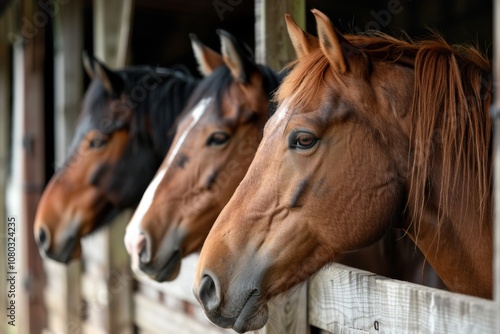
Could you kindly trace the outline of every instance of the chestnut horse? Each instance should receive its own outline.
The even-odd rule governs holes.
[[[81,255],[80,238],[90,233],[108,222],[122,209],[135,207],[167,152],[173,135],[172,131],[176,118],[181,112],[197,83],[196,79],[179,71],[161,68],[133,67],[118,71],[112,71],[95,59],[83,54],[84,66],[92,80],[84,98],[82,110],[70,149],[68,158],[52,178],[44,191],[38,207],[34,228],[34,233],[41,253],[57,261],[65,263]]]
[[[372,36],[343,36],[335,31],[329,19],[321,12],[313,10],[317,23],[320,46],[315,46],[298,27],[287,23],[295,49],[301,55],[277,93],[279,108],[266,125],[263,138],[248,172],[210,231],[201,252],[195,276],[194,292],[209,319],[217,325],[241,332],[262,328],[268,319],[267,301],[306,279],[345,252],[372,244],[390,228],[399,228],[409,235],[451,291],[490,298],[492,293],[491,124],[489,109],[491,102],[491,68],[487,59],[472,47],[450,46],[440,38],[418,42],[405,41],[380,34]]]
[[[200,249],[213,223],[245,174],[253,158],[262,135],[262,130],[272,111],[271,95],[277,88],[281,80],[270,68],[255,63],[247,49],[228,32],[219,30],[222,48],[222,56],[208,49],[199,48],[196,57],[203,72],[210,75],[201,82],[190,99],[169,152],[158,172],[145,193],[127,228],[125,239],[126,248],[131,256],[134,272],[138,269],[158,281],[172,281],[178,274],[183,257]],[[212,64],[217,56],[225,64],[215,69]]]

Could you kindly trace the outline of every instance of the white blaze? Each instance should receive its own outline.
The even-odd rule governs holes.
[[[126,232],[124,240],[127,251],[132,256],[132,267],[134,270],[138,269],[138,254],[141,244],[145,240],[140,235],[140,225],[145,215],[150,208],[157,189],[162,180],[176,156],[187,136],[192,129],[198,122],[206,110],[212,98],[205,98],[200,100],[191,113],[191,121],[184,131],[166,159],[157,172],[154,178],[146,190],[126,229]]]

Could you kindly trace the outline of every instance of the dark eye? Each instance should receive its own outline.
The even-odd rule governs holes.
[[[290,142],[290,148],[302,149],[303,150],[312,148],[316,143],[317,142],[317,138],[313,134],[306,132],[298,132],[293,135],[292,136]]]
[[[94,137],[89,140],[89,149],[97,149],[102,147],[106,145],[107,141],[105,137],[103,135],[99,135]]]
[[[220,146],[224,144],[228,141],[230,137],[227,133],[223,132],[216,132],[212,134],[211,134],[209,138],[207,140],[207,146]]]

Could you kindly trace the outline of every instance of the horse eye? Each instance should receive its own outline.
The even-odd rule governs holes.
[[[107,140],[103,137],[105,136],[96,136],[98,137],[91,138],[89,141],[89,149],[97,149],[103,147],[107,142]]]
[[[216,132],[210,135],[210,136],[207,140],[207,146],[220,146],[224,144],[228,141],[230,137],[227,133],[221,132]]]
[[[290,145],[291,148],[303,149],[303,150],[312,148],[316,143],[317,142],[317,138],[312,134],[307,132],[297,132],[292,138]]]

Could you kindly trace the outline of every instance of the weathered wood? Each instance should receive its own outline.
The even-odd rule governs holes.
[[[82,98],[83,84],[83,73],[81,55],[83,44],[83,19],[82,15],[83,7],[82,0],[73,0],[60,7],[60,13],[54,17],[54,43],[55,97],[55,155],[56,161],[59,165],[65,160],[68,147],[71,142],[79,113]]]
[[[305,0],[255,0],[255,36],[256,40],[255,49],[255,56],[258,63],[265,64],[277,71],[282,69],[286,64],[295,58],[294,50],[288,35],[284,19],[284,13],[290,13],[299,26],[305,28]]]
[[[219,328],[207,322],[203,323],[197,322],[191,317],[185,314],[183,310],[169,309],[157,301],[148,299],[140,294],[134,294],[135,313],[134,317],[136,325],[141,331],[145,331],[152,334],[172,333],[181,334],[204,333],[209,334],[234,333],[233,331],[225,330]]]
[[[105,332],[133,333],[132,302],[133,283],[129,260],[124,249],[123,238],[125,231],[125,225],[128,221],[131,212],[127,211],[122,214],[110,225],[83,240],[84,259],[86,266],[86,271],[82,278],[82,293],[88,305],[89,322]],[[93,290],[94,295],[88,293]]]
[[[67,148],[71,141],[79,109],[82,92],[82,68],[80,58],[80,52],[83,42],[82,1],[76,0],[58,7],[58,15],[54,16],[54,60],[55,112],[54,122],[55,136],[55,156],[56,164],[61,165],[66,158]],[[47,331],[54,333],[81,333],[81,309],[82,303],[80,293],[80,279],[81,265],[80,261],[74,261],[69,265],[62,265],[47,259],[44,262],[44,267],[47,274],[47,285],[45,289],[46,306],[48,314]]]
[[[479,333],[495,333],[497,313],[496,303],[489,300],[458,294],[386,278],[364,271],[336,264],[324,269],[309,281],[309,321],[311,325],[336,333]]]
[[[163,293],[167,296],[171,296],[191,303],[198,306],[198,303],[192,292],[192,285],[194,278],[195,269],[198,258],[198,254],[193,254],[182,260],[181,270],[178,277],[174,281],[166,283],[159,283],[150,279],[145,275],[136,276],[137,280],[143,285],[146,285],[158,291]]]
[[[0,41],[0,244],[1,254],[5,251],[7,246],[6,223],[7,216],[5,204],[6,196],[6,187],[8,167],[9,147],[8,147],[10,131],[9,130],[11,104],[10,97],[11,90],[10,83],[10,69],[11,64],[10,49],[10,43],[5,38]],[[7,312],[6,307],[0,307],[0,319],[5,319],[0,324],[0,333],[5,333],[7,328]],[[0,278],[6,277],[7,260],[5,256],[0,256]],[[7,305],[7,290],[2,288],[0,291],[0,306]],[[9,29],[8,25],[5,21],[7,20],[6,16],[0,18],[0,28]]]
[[[270,320],[265,327],[263,332],[266,334],[278,334],[307,333],[309,329],[307,314],[308,297],[307,284],[303,284],[289,291],[285,296],[281,297],[276,300],[269,303],[269,316]]]
[[[15,46],[15,55],[23,60],[14,62],[19,80],[16,85],[15,99],[17,99],[17,111],[20,115],[15,115],[15,122],[20,122],[14,127],[18,127],[13,149],[20,152],[15,168],[19,168],[20,174],[16,175],[17,180],[15,185],[22,194],[20,200],[20,211],[13,213],[20,216],[18,223],[18,245],[20,249],[17,254],[18,266],[17,286],[19,295],[17,299],[18,303],[17,321],[19,333],[40,333],[46,326],[46,313],[43,300],[44,275],[42,261],[37,246],[33,237],[33,225],[37,207],[45,182],[44,103],[44,93],[45,25],[39,24],[29,34],[22,28],[19,33],[22,37],[23,43],[18,40]],[[37,2],[33,0],[25,0],[20,3],[20,8],[18,20],[23,24],[27,21],[32,24],[34,16],[38,9]]]
[[[132,18],[133,0],[94,0],[94,53],[100,59],[104,60],[110,67],[115,68],[123,67],[127,62],[127,57],[129,49],[130,39],[131,20]]]

